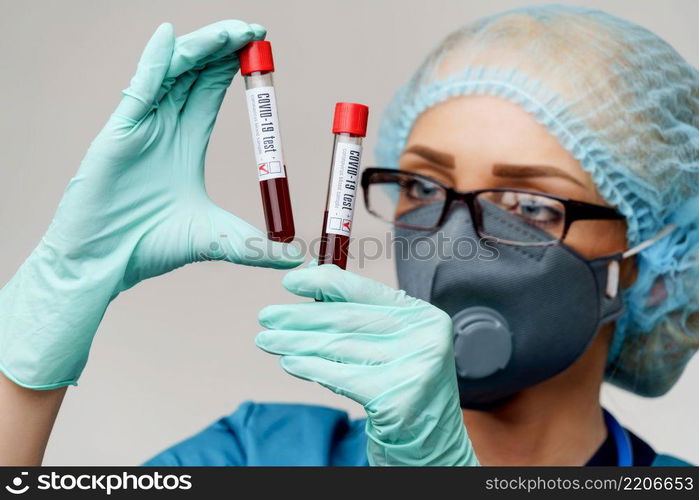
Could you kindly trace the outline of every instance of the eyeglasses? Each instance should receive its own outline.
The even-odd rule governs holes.
[[[427,176],[411,172],[385,168],[366,168],[363,173],[361,181],[366,208],[371,214],[398,227],[416,230],[435,231],[444,225],[453,202],[462,202],[468,207],[475,231],[481,238],[516,246],[543,246],[556,245],[564,240],[572,223],[581,220],[615,220],[624,219],[623,215],[613,208],[569,199],[524,189],[506,188],[483,189],[470,191],[458,191]],[[520,231],[517,236],[503,224],[502,211],[512,214],[536,230]]]

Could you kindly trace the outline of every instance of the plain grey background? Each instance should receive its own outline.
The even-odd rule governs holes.
[[[218,20],[234,18],[266,25],[277,63],[276,80],[284,144],[299,235],[307,240],[319,236],[331,148],[330,119],[335,101],[363,102],[372,108],[364,165],[370,165],[380,115],[395,89],[409,77],[427,51],[460,24],[503,9],[536,3],[510,0],[344,1],[121,0],[27,1],[0,0],[0,45],[3,55],[0,83],[0,223],[0,284],[7,281],[41,238],[67,183],[79,165],[82,155],[119,100],[121,90],[127,86],[144,44],[161,21],[173,22],[178,36]],[[143,283],[119,297],[107,311],[79,386],[69,390],[46,453],[46,464],[136,464],[229,413],[245,400],[315,403],[346,409],[354,416],[362,416],[361,407],[316,385],[291,378],[280,369],[277,359],[258,350],[252,341],[259,329],[256,313],[267,304],[294,301],[280,286],[281,272],[246,268],[223,263],[197,264]],[[699,377],[699,361],[695,358],[675,388],[664,397],[646,400],[606,386],[602,401],[620,420],[659,450],[699,463],[699,401],[696,388]],[[241,78],[235,79],[224,102],[208,153],[207,186],[214,201],[262,228],[263,224]],[[699,45],[696,32],[699,4],[696,0],[611,0],[564,2],[598,7],[646,26],[670,42],[695,66],[699,65]],[[382,257],[359,269],[356,261],[349,267],[373,278],[395,285],[393,263]],[[387,229],[359,208],[353,236],[383,238]]]

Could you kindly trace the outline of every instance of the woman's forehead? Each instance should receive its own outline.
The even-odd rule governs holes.
[[[452,98],[427,110],[417,119],[406,144],[405,151],[415,150],[415,146],[426,146],[443,154],[453,156],[456,164],[468,164],[470,172],[479,166],[490,169],[497,164],[551,165],[566,172],[592,191],[597,189],[588,173],[583,170],[579,163],[544,126],[537,122],[534,117],[520,106],[504,99],[491,96],[470,95]]]

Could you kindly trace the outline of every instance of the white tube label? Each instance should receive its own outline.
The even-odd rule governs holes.
[[[346,143],[338,143],[336,149],[333,161],[333,171],[329,188],[328,213],[325,231],[333,234],[350,236],[355,202],[358,192],[359,177],[362,149],[361,145]]]
[[[275,93],[274,87],[259,87],[246,90],[246,97],[255,152],[259,181],[286,177],[285,167],[283,159],[280,132]]]

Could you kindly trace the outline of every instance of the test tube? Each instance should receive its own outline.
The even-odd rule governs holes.
[[[274,64],[270,41],[252,41],[239,52],[241,72],[245,79],[246,98],[257,166],[257,170],[268,236],[270,240],[287,243],[294,239],[295,230],[285,162],[284,163],[275,91],[273,80]]]
[[[328,263],[338,265],[342,270],[346,268],[348,251],[352,226],[355,201],[358,195],[359,177],[362,149],[362,141],[366,134],[369,108],[361,104],[340,102],[336,104],[332,130],[334,138],[330,178],[328,186],[318,261],[319,265]]]

